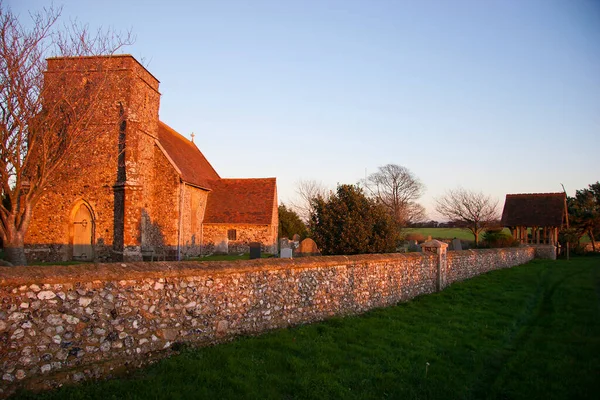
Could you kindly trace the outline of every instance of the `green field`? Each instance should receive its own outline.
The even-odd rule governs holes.
[[[426,239],[429,235],[434,239],[452,239],[456,238],[467,241],[474,241],[474,238],[471,232],[466,229],[456,228],[407,228],[402,230],[403,234],[412,233],[417,233],[422,234]],[[591,241],[587,234],[581,238],[581,243],[588,243]],[[510,230],[504,227],[503,232],[510,235]],[[480,240],[482,239],[482,235],[480,235]]]
[[[573,399],[600,399],[600,257],[582,257],[566,261],[537,261],[518,267],[489,273],[465,282],[455,284],[441,293],[424,296],[398,306],[373,311],[360,316],[332,319],[325,322],[276,331],[257,337],[238,339],[232,342],[208,348],[183,350],[181,354],[134,373],[126,378],[62,389],[44,394],[21,393],[17,398],[68,399],[368,399]]]
[[[434,239],[452,239],[456,238],[467,241],[474,241],[474,237],[472,233],[466,229],[456,228],[408,228],[401,231],[404,233],[417,233],[422,234],[426,239],[429,235]],[[510,234],[509,228],[504,228],[504,232]]]

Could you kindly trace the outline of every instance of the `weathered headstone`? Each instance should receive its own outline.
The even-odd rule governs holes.
[[[280,241],[280,249],[289,248],[291,248],[290,242],[288,238],[282,238]]]
[[[451,243],[451,246],[452,250],[458,251],[462,250],[462,243],[460,239],[454,238]]]
[[[249,244],[250,250],[250,259],[260,259],[261,257],[261,243],[257,242],[253,242]]]
[[[410,240],[408,246],[408,251],[411,252],[419,252],[421,249],[416,240]]]
[[[299,247],[294,251],[294,255],[299,257],[306,256],[313,256],[320,255],[320,252],[314,240],[310,238],[307,238],[301,241]]]
[[[228,254],[228,240],[227,235],[215,238],[215,253],[218,254]]]
[[[292,258],[292,249],[290,248],[282,248],[280,252],[280,258]]]

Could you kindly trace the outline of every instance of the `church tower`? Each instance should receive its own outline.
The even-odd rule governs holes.
[[[88,138],[83,146],[78,146],[75,154],[69,154],[65,166],[36,206],[31,226],[25,242],[33,245],[29,250],[28,259],[76,260],[141,259],[142,215],[151,195],[152,181],[153,148],[158,134],[159,81],[130,55],[49,58],[43,95],[45,110],[55,109],[60,102],[70,105],[74,113],[85,115],[82,128]],[[42,252],[38,258],[34,252]]]

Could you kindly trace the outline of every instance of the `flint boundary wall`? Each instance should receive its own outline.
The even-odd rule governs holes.
[[[230,262],[186,262],[122,263],[90,265],[0,268],[0,397],[5,397],[21,386],[37,389],[53,387],[63,383],[110,376],[112,371],[141,365],[156,356],[163,357],[178,342],[200,345],[224,341],[236,335],[255,334],[273,329],[321,320],[334,316],[360,313],[370,309],[388,306],[433,292],[452,283],[490,271],[526,263],[536,256],[534,247],[449,252],[446,257],[423,253],[314,257],[295,259],[270,259]]]

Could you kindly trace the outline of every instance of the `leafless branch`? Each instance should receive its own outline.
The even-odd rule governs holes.
[[[92,35],[87,26],[74,22],[57,29],[62,9],[53,6],[31,14],[33,28],[26,28],[4,3],[0,0],[0,182],[2,202],[0,202],[0,234],[6,246],[22,246],[25,233],[29,225],[33,208],[46,187],[57,178],[57,172],[73,159],[80,149],[92,139],[87,128],[99,109],[99,104],[104,92],[108,89],[106,79],[100,74],[95,74],[89,82],[73,82],[68,71],[47,72],[47,57],[71,57],[89,64],[88,56],[100,55],[94,70],[101,71],[103,63],[123,47],[134,42],[131,32],[121,33],[100,29]],[[78,68],[75,61],[73,68]]]
[[[324,183],[314,180],[301,180],[297,182],[297,187],[296,191],[297,197],[295,201],[290,202],[291,208],[297,213],[304,223],[308,223],[308,222],[313,211],[312,200],[320,196],[325,199],[329,197],[329,192],[323,184]]]
[[[363,181],[368,193],[380,203],[386,207],[394,218],[402,227],[412,222],[417,222],[425,218],[425,209],[416,202],[423,194],[425,187],[419,179],[407,168],[396,164],[388,164],[378,168],[378,171],[370,175]]]
[[[490,197],[480,192],[474,192],[459,187],[459,188],[447,191],[445,195],[436,199],[436,210],[442,215],[452,220],[464,222],[474,236],[477,245],[479,241],[479,234],[499,218],[498,209],[498,200],[494,200]]]

